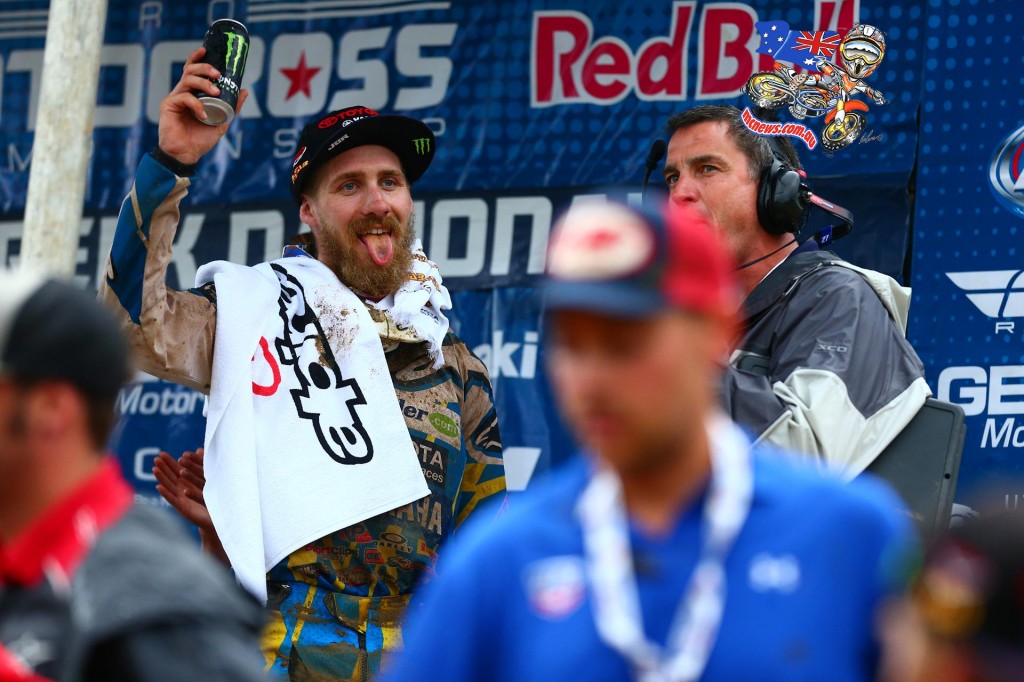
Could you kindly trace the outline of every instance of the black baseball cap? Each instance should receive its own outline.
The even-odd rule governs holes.
[[[343,152],[359,146],[380,145],[398,155],[408,182],[416,182],[429,167],[435,152],[435,136],[427,125],[417,119],[398,115],[383,115],[368,107],[354,106],[332,112],[307,124],[300,135],[299,148],[293,160],[291,180],[291,192],[296,203],[301,203],[303,188],[315,171],[329,160]]]
[[[0,377],[29,381],[52,380],[69,382],[89,398],[113,401],[122,385],[131,377],[129,350],[115,318],[89,293],[69,283],[35,273],[0,271],[0,289],[4,292],[0,302]]]

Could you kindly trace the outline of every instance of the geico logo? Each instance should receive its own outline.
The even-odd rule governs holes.
[[[360,102],[376,110],[410,110],[433,106],[444,101],[453,67],[450,57],[437,55],[438,49],[451,47],[458,27],[456,23],[415,23],[396,29],[391,26],[335,32],[287,33],[272,37],[269,56],[265,39],[252,35],[243,84],[252,93],[240,115],[244,118],[313,116]],[[174,86],[181,74],[181,64],[195,44],[185,41],[160,41],[150,48],[136,43],[103,45],[99,66],[123,77],[104,84],[101,100],[118,104],[99,104],[94,122],[97,127],[127,127],[137,124],[144,93],[146,118],[154,124],[158,121],[160,102]],[[26,77],[0,78],[0,107],[8,93],[33,103],[38,101],[42,79],[43,49],[12,50],[5,62],[0,58],[0,74],[27,74],[28,93],[24,92]],[[35,119],[26,106],[24,111],[26,131],[34,131]],[[385,48],[393,43],[393,53]]]
[[[987,370],[980,366],[958,366],[945,368],[940,374],[938,381],[938,399],[960,405],[967,416],[975,416],[986,412],[990,415],[1024,415],[1024,366],[993,366]]]
[[[667,37],[654,36],[640,46],[635,53],[619,37],[607,36],[593,42],[593,26],[588,15],[572,11],[534,11],[531,80],[531,105],[541,107],[577,102],[612,104],[632,93],[642,100],[686,100],[689,44],[696,1],[675,1],[671,7],[670,31]],[[746,81],[755,71],[754,52],[746,46],[757,41],[755,33],[756,12],[750,7],[733,3],[704,6],[700,20],[697,98],[722,98],[740,94]],[[759,56],[757,70],[771,70],[771,56]]]
[[[514,342],[505,342],[503,330],[496,330],[493,334],[493,343],[477,345],[473,350],[487,368],[492,381],[503,376],[511,378],[533,379],[536,375],[539,333],[532,331],[524,332],[522,343]],[[516,361],[518,356],[518,365]]]
[[[123,389],[118,396],[115,407],[118,415],[177,415],[194,414],[201,410],[201,404],[202,394],[191,390],[176,388],[165,388],[160,391],[155,391],[144,385],[135,385]]]

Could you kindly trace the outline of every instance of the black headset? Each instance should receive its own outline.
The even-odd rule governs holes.
[[[763,170],[759,181],[757,203],[757,213],[760,224],[769,233],[779,235],[799,232],[807,219],[811,204],[810,190],[804,182],[804,176],[799,172],[789,167],[775,137],[764,136],[772,155],[772,164]]]

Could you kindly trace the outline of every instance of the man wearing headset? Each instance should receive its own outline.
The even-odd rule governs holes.
[[[862,472],[912,419],[930,394],[921,362],[905,337],[909,293],[889,277],[852,266],[828,251],[820,251],[812,238],[799,245],[796,236],[806,218],[806,203],[796,201],[799,161],[791,144],[782,137],[770,143],[744,126],[738,109],[728,106],[700,106],[669,118],[670,136],[664,172],[672,203],[693,206],[723,233],[739,266],[737,277],[742,290],[746,333],[733,352],[723,382],[723,404],[734,419],[772,443],[816,456],[822,464],[849,480]]]

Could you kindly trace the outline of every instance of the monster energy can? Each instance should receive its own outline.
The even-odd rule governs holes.
[[[221,93],[215,97],[207,93],[195,92],[202,103],[207,116],[202,122],[211,125],[230,123],[233,119],[240,90],[249,47],[249,38],[247,28],[237,20],[221,19],[214,22],[206,32],[203,44],[207,51],[201,61],[211,65],[222,74],[214,81]]]

